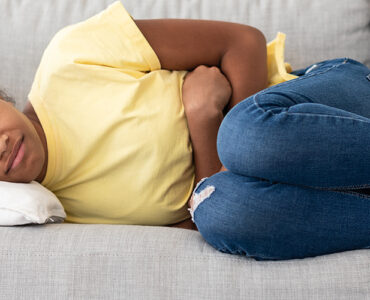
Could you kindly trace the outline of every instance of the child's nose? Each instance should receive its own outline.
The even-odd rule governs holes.
[[[8,142],[9,138],[6,134],[2,134],[0,137],[0,160],[1,158],[2,160],[3,154],[7,149]]]

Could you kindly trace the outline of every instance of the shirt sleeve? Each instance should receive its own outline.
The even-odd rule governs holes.
[[[52,57],[60,62],[78,63],[80,64],[106,66],[114,68],[129,69],[146,72],[161,69],[160,62],[156,54],[120,1],[116,1],[98,14],[82,22],[67,27],[63,29],[56,34],[45,52],[56,55]]]

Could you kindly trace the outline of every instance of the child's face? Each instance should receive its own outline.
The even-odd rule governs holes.
[[[40,138],[33,124],[27,116],[19,111],[11,104],[0,99],[0,181],[17,182],[27,183],[37,178],[43,167],[45,160],[45,152]],[[24,154],[23,158],[18,165],[11,169],[7,172],[8,161],[14,146],[17,141],[23,137],[23,144]]]

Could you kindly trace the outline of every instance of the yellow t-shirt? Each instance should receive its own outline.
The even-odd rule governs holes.
[[[297,78],[298,76],[292,74],[288,74],[292,71],[291,65],[284,61],[285,40],[286,36],[284,33],[278,32],[276,38],[267,44],[267,56],[268,78],[268,87],[290,80]]]
[[[97,15],[83,22],[66,27],[57,33],[45,51],[38,69],[28,98],[32,104],[45,132],[48,148],[48,165],[45,178],[42,183],[59,198],[67,214],[66,222],[159,225],[171,224],[190,218],[186,203],[194,186],[194,167],[192,163],[192,149],[182,99],[182,84],[187,71],[170,71],[161,69],[158,57],[121,3],[117,1]],[[268,46],[268,52],[281,54],[268,57],[269,69],[274,69],[273,73],[269,72],[270,82],[275,84],[286,80],[283,57],[284,43],[280,38]]]
[[[157,56],[130,16],[120,2],[115,2],[102,12],[86,21],[64,28],[53,38],[44,53],[29,95],[30,100],[45,132],[48,146],[48,164],[46,176],[42,183],[59,198],[67,214],[66,222],[159,225],[175,223],[191,217],[186,207],[193,188],[195,175],[192,159],[192,148],[181,96],[181,88],[186,71],[174,71],[162,70]]]

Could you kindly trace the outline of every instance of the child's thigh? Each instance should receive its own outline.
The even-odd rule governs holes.
[[[218,131],[217,148],[220,160],[227,169],[235,173],[288,183],[319,187],[342,187],[346,188],[370,186],[369,176],[370,162],[368,148],[370,144],[370,82],[367,78],[370,72],[366,66],[350,59],[336,59],[323,62],[301,77],[272,87],[257,93],[236,105],[225,117]]]
[[[370,224],[369,220],[370,210],[370,196],[351,192],[341,192],[309,188],[269,181],[257,178],[242,176],[226,171],[214,175],[202,181],[194,191],[194,197],[200,196],[195,203],[194,219],[199,231],[207,242],[219,251],[236,254],[241,254],[261,260],[266,259],[285,259],[300,258],[362,248],[370,248]]]
[[[267,94],[271,93],[287,95],[293,103],[297,104],[302,103],[318,103],[341,109],[350,112],[369,118],[370,118],[370,69],[364,65],[354,60],[347,58],[339,58],[320,62],[308,67],[305,74],[293,80],[285,82],[261,91],[261,94]],[[271,105],[270,101],[265,103],[261,99],[258,104],[262,107]]]

